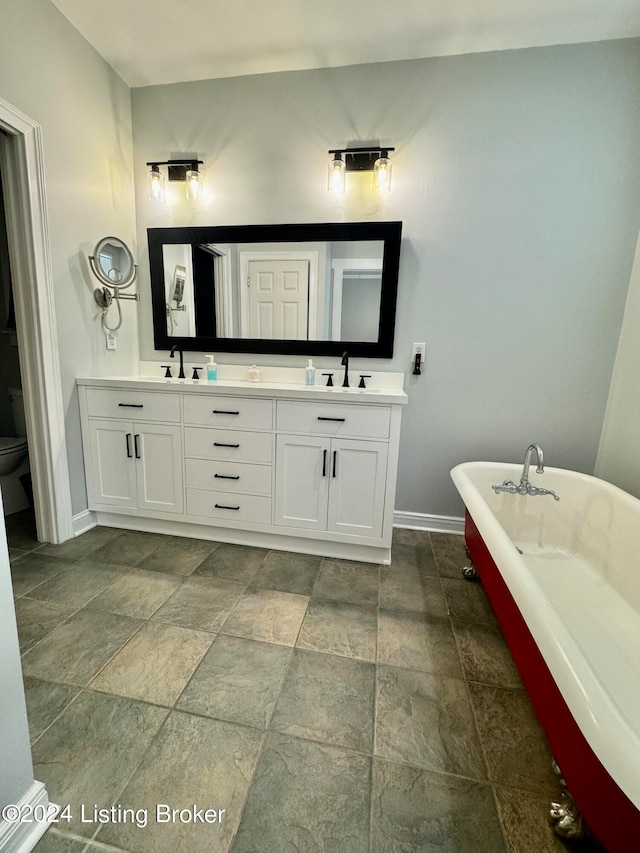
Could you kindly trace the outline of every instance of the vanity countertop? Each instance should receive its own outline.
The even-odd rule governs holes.
[[[204,379],[199,380],[167,378],[150,375],[133,376],[87,377],[77,377],[77,385],[108,388],[115,386],[128,389],[153,390],[173,390],[191,393],[200,393],[225,396],[236,395],[256,397],[277,397],[285,399],[314,400],[323,400],[335,402],[365,402],[375,404],[407,404],[408,398],[402,387],[395,387],[387,382],[391,387],[370,387],[363,389],[352,387],[346,389],[339,386],[328,387],[324,385],[307,386],[301,383],[277,381],[266,379],[257,383],[237,378],[221,379],[211,383]],[[403,374],[397,374],[398,379],[402,382]],[[387,378],[392,374],[379,374]],[[354,381],[359,381],[356,373]]]

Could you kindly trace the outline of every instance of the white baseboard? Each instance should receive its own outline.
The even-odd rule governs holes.
[[[97,524],[96,512],[85,510],[73,516],[72,521],[73,532],[74,536],[78,536],[94,528]]]
[[[30,853],[48,828],[50,821],[37,821],[29,822],[24,821],[12,823],[0,820],[0,852],[5,853]],[[46,814],[55,814],[56,807],[49,803],[48,795],[43,783],[35,781],[16,805],[24,813],[38,815],[39,810]]]
[[[418,529],[425,530],[431,532],[462,534],[464,533],[464,518],[448,516],[399,511],[395,511],[393,523],[394,527]]]

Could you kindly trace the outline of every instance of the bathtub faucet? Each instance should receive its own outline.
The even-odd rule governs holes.
[[[536,471],[540,474],[544,474],[543,457],[543,452],[540,446],[536,444],[530,444],[526,451],[520,483],[518,486],[513,480],[505,480],[501,485],[493,485],[492,487],[496,494],[503,492],[514,494],[537,496],[546,495],[552,495],[556,501],[561,500],[554,491],[534,486],[529,481],[529,470],[532,455],[535,451],[537,459],[537,466]]]

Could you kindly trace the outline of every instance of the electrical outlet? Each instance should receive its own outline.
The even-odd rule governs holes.
[[[423,342],[414,342],[412,349],[412,360],[411,358],[412,371],[414,375],[420,375],[424,365],[426,348],[426,344]]]
[[[106,346],[107,350],[117,350],[117,336],[114,332],[106,331]]]

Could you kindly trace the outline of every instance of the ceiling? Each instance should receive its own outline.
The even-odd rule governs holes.
[[[51,0],[55,5],[131,87],[221,77],[337,66],[555,44],[574,43],[640,36],[640,0],[393,0],[225,0],[79,0]]]

